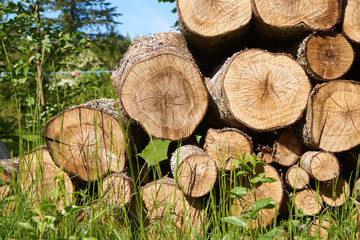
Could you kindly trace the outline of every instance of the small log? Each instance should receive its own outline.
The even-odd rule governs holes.
[[[331,238],[328,232],[328,229],[331,228],[332,222],[334,222],[333,218],[329,220],[328,218],[324,217],[321,218],[316,218],[310,225],[309,230],[310,236],[315,238],[318,239],[322,239],[326,240],[329,236]]]
[[[297,1],[280,0],[276,1],[256,0],[252,0],[253,6],[254,16],[259,30],[263,32],[265,35],[277,38],[287,38],[300,35],[305,32],[309,32],[317,30],[329,30],[335,26],[340,21],[341,11],[341,1],[337,0],[322,0],[315,3],[311,2],[305,0]]]
[[[268,146],[260,146],[262,147],[258,147],[260,148],[260,152],[258,152],[257,157],[259,159],[263,161],[264,163],[269,164],[273,162],[273,158],[272,154],[273,152],[273,148],[272,148]]]
[[[93,181],[101,178],[111,172],[121,172],[124,170],[126,161],[125,153],[126,147],[126,140],[117,118],[107,111],[101,110],[92,107],[78,106],[64,111],[51,119],[46,123],[44,131],[45,140],[50,153],[56,164],[69,174],[84,181]]]
[[[211,105],[213,114],[225,124],[242,129],[249,129],[262,132],[267,131],[271,131],[291,125],[301,117],[305,109],[308,96],[311,88],[309,80],[301,66],[290,56],[283,54],[274,54],[258,49],[248,49],[237,53],[227,60],[213,78],[208,80],[206,84],[212,99]]]
[[[304,68],[310,77],[316,80],[323,81],[327,81],[340,78],[347,73],[352,65],[355,56],[354,51],[351,45],[343,35],[331,32],[329,33],[320,33],[312,34],[305,38],[298,48],[298,61]]]
[[[314,149],[319,149],[332,152],[340,152],[348,150],[360,144],[360,133],[358,130],[360,127],[360,106],[357,101],[360,97],[360,83],[358,82],[347,80],[335,80],[316,86],[313,90],[309,98],[306,116],[306,123],[302,129],[302,139],[305,145]]]
[[[115,69],[111,77],[113,86],[120,100],[121,108],[133,119],[141,125],[146,132],[155,137],[163,139],[178,140],[188,138],[193,132],[203,118],[207,110],[208,102],[207,92],[203,82],[203,78],[191,54],[187,48],[186,41],[183,36],[177,33],[160,33],[149,36],[136,38],[122,58],[119,64]]]
[[[44,146],[33,151],[26,153],[23,157],[19,159],[19,168],[18,177],[22,191],[27,193],[31,196],[32,200],[36,201],[40,199],[54,199],[51,192],[54,188],[58,188],[61,193],[62,193],[61,206],[66,206],[71,202],[74,197],[72,194],[74,191],[74,187],[72,182],[69,176],[58,167],[56,166],[51,157],[47,148]],[[64,185],[62,187],[62,181]]]
[[[291,188],[297,190],[301,190],[309,186],[310,182],[310,178],[308,174],[305,170],[300,167],[296,165],[294,165],[288,169],[285,176],[286,182],[287,185]]]
[[[324,202],[330,206],[337,207],[343,205],[350,195],[350,189],[349,185],[345,179],[344,181],[344,179],[340,177],[335,179],[329,183],[325,182],[320,182],[320,185],[319,192]]]
[[[312,178],[321,181],[329,181],[339,176],[340,172],[340,165],[338,160],[335,155],[329,152],[317,151],[308,151],[303,154],[300,159],[300,167],[304,169]]]
[[[143,205],[149,219],[149,225],[155,221],[162,221],[166,222],[171,221],[175,223],[175,224],[181,232],[187,231],[191,228],[196,232],[201,233],[202,227],[206,225],[206,216],[200,204],[195,200],[193,198],[184,196],[182,191],[177,187],[176,187],[174,179],[164,178],[151,183],[150,183],[143,187],[141,191],[143,201]]]
[[[249,156],[253,153],[252,147],[252,143],[248,135],[234,128],[226,128],[218,130],[210,128],[207,132],[205,139],[203,148],[207,155],[216,162],[219,168],[225,170],[230,171],[232,167],[232,160],[235,155],[242,156]]]
[[[192,145],[185,145],[180,148],[173,153],[170,162],[171,170],[173,175],[177,180],[179,187],[183,190],[184,194],[193,197],[200,197],[205,195],[209,193],[214,186],[217,180],[217,166],[216,162],[209,157],[202,149],[196,146]]]
[[[212,1],[190,0],[179,0],[177,3],[177,11],[179,19],[179,29],[186,39],[197,48],[203,49],[209,51],[219,51],[219,49],[237,43],[244,35],[248,30],[252,16],[251,0]]]
[[[288,167],[293,165],[297,162],[300,157],[302,153],[302,145],[298,138],[290,131],[288,130],[284,130],[279,132],[279,134],[276,139],[273,146],[273,151],[272,155],[273,157],[273,161],[279,164],[279,165]]]
[[[266,198],[269,198],[276,202],[277,207],[270,209],[263,209],[258,212],[257,219],[251,219],[249,226],[251,228],[265,227],[269,226],[282,207],[284,196],[283,183],[281,178],[277,170],[273,167],[269,165],[262,166],[258,165],[256,167],[256,172],[257,174],[265,172],[265,178],[275,178],[277,181],[270,183],[262,183],[254,185],[254,189],[242,198],[237,199],[233,204],[231,210],[233,214],[239,216],[246,211],[250,211],[255,201]],[[250,187],[249,182],[245,179],[241,179],[238,184],[241,186]]]
[[[306,190],[302,190],[295,193],[295,197],[293,199],[293,205],[300,210],[301,210],[304,215],[315,215],[319,213],[321,211],[322,207],[323,201],[321,197],[315,190],[309,189],[304,189]]]
[[[358,12],[360,8],[360,1],[358,0],[347,0],[347,4],[345,10],[343,24],[342,26],[343,32],[350,40],[358,44],[360,44],[360,18]]]

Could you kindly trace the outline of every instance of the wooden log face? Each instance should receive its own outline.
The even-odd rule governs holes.
[[[206,37],[211,37],[224,34],[224,33],[236,30],[250,21],[252,12],[250,0],[214,0],[210,1],[206,0],[178,0],[178,11],[188,29]]]
[[[133,66],[133,67],[123,82],[120,92],[120,98],[125,110],[132,118],[140,123],[152,136],[174,140],[189,137],[206,111],[207,107],[207,94],[199,72],[193,63],[179,56],[168,54],[160,54],[142,61]],[[182,69],[182,71],[177,70]]]
[[[302,211],[304,215],[314,215],[318,213],[319,213],[322,208],[322,202],[323,202],[321,198],[317,192],[311,189],[306,189],[295,193],[294,201],[294,205]]]
[[[360,106],[358,103],[358,99],[360,99],[360,84],[353,81],[338,80],[324,84],[314,90],[311,96],[311,102],[307,115],[307,123],[312,141],[321,149],[326,151],[337,152],[349,150],[351,148],[360,144],[360,134],[358,129],[360,129]]]
[[[347,5],[345,9],[345,14],[343,24],[343,33],[353,41],[359,43],[360,41],[360,0],[347,0]]]
[[[103,180],[102,189],[102,194],[103,192],[102,198],[105,202],[107,207],[108,206],[112,206],[115,204],[117,208],[120,208],[130,203],[133,191],[133,187],[132,183],[131,178],[128,177],[124,175],[117,173],[115,173],[110,175]]]
[[[349,185],[346,180],[340,177],[341,178],[335,179],[332,182],[328,183],[321,182],[319,191],[322,198],[325,203],[329,205],[334,207],[343,205],[350,195],[350,189]]]
[[[272,54],[262,50],[254,49],[249,49],[236,54],[231,62],[223,82],[223,91],[226,103],[236,119],[255,130],[264,131],[272,130],[289,125],[293,123],[300,118],[306,106],[307,99],[310,91],[310,84],[308,78],[300,65],[294,60],[287,55],[279,54]]]
[[[286,0],[253,0],[256,12],[266,24],[277,27],[288,28],[295,26],[305,25],[305,27],[315,30],[324,30],[332,28],[339,20],[340,16],[340,5],[338,0],[317,0],[313,1],[301,0],[292,1]]]
[[[296,162],[300,157],[302,153],[302,146],[300,142],[297,138],[297,137],[293,135],[291,131],[286,130],[279,132],[279,135],[274,143],[273,148],[273,161],[283,166],[290,166],[296,163]]]
[[[125,149],[124,138],[119,123],[111,116],[103,112],[94,109],[82,107],[70,109],[48,121],[45,127],[45,132],[46,142],[57,165],[63,167],[65,171],[86,181],[93,181],[106,174],[110,171],[121,172],[125,166]]]
[[[286,180],[287,185],[291,187],[293,189],[300,190],[306,188],[310,183],[310,178],[308,174],[305,170],[300,167],[299,167],[296,165],[294,165],[287,170],[285,178]]]

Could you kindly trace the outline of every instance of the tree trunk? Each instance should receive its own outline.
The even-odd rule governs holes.
[[[173,175],[177,181],[179,186],[183,190],[184,194],[193,197],[200,197],[205,195],[209,193],[214,186],[217,180],[217,166],[216,162],[209,157],[202,149],[193,145],[185,145],[180,148],[173,153],[170,162],[171,170]]]
[[[324,202],[330,206],[337,207],[343,205],[350,195],[350,189],[349,185],[346,180],[342,179],[344,178],[339,177],[330,182],[320,182],[320,186],[319,191],[322,198]]]
[[[102,109],[101,111],[94,108],[77,106],[67,110],[59,114],[51,119],[46,123],[44,131],[45,139],[51,155],[57,165],[73,176],[85,181],[93,181],[101,178],[111,172],[122,172],[125,167],[126,158],[125,154],[126,146],[126,140],[117,118]]]
[[[329,152],[313,151],[308,151],[303,154],[300,159],[300,167],[304,169],[312,178],[321,181],[329,181],[339,176],[340,172],[340,165],[338,160],[335,155]]]
[[[332,28],[340,21],[341,9],[341,0],[322,0],[315,3],[307,0],[294,1],[282,0],[271,1],[261,0],[252,0],[253,4],[254,16],[258,27],[257,29],[267,35],[276,38],[280,38],[297,36],[305,32],[330,30]]]
[[[119,96],[122,107],[129,116],[136,121],[152,136],[163,139],[178,140],[188,138],[193,132],[203,118],[206,112],[208,104],[208,96],[203,82],[203,78],[190,53],[187,49],[186,41],[180,34],[174,33],[161,33],[135,39],[112,74],[112,82],[116,92]]]
[[[344,33],[349,39],[355,43],[360,44],[360,18],[358,12],[358,11],[360,7],[360,1],[358,0],[347,0],[347,4],[345,10],[343,24],[342,28]]]
[[[190,197],[184,196],[181,190],[177,188],[173,179],[168,178],[164,178],[151,183],[150,183],[143,187],[142,192],[142,196],[144,207],[147,212],[149,225],[157,221],[165,222],[172,221],[178,227],[181,232],[190,230],[191,226],[197,233],[201,233],[202,227],[206,225],[206,218],[205,213],[202,209],[201,205],[195,200]]]
[[[237,53],[227,60],[211,80],[207,81],[207,87],[212,98],[212,102],[211,106],[214,114],[225,124],[242,129],[250,129],[258,131],[272,131],[290,125],[300,118],[304,111],[311,86],[309,80],[301,66],[290,56],[283,54],[274,54],[258,49],[248,49]]]
[[[234,128],[225,128],[220,130],[216,130],[211,128],[207,132],[203,148],[207,155],[216,162],[219,168],[225,170],[230,171],[232,167],[232,161],[236,155],[239,157],[246,156],[250,156],[252,153],[252,143],[249,137],[244,133]]]
[[[301,143],[296,136],[293,135],[291,131],[287,130],[284,130],[279,132],[279,134],[276,139],[273,146],[273,161],[279,164],[279,165],[288,167],[293,165],[297,162],[300,157],[302,153],[302,147]]]
[[[288,169],[285,176],[287,186],[288,186],[293,189],[297,190],[301,190],[307,187],[310,183],[310,178],[308,174],[305,170],[298,166],[296,165],[294,165]]]
[[[307,189],[296,192],[293,201],[294,206],[300,210],[305,215],[314,215],[318,214],[321,210],[323,201],[321,197],[317,192],[311,189]]]
[[[258,165],[256,168],[256,174],[265,173],[265,178],[275,178],[277,181],[270,183],[261,183],[255,185],[251,192],[250,192],[242,198],[237,199],[234,203],[232,207],[232,214],[239,216],[244,212],[251,210],[255,201],[266,198],[270,198],[276,202],[276,208],[268,209],[263,209],[259,211],[256,219],[250,219],[250,228],[265,227],[269,226],[282,207],[284,196],[283,183],[279,174],[276,169],[269,165],[262,166]],[[242,179],[239,185],[248,187],[249,185],[248,181]]]
[[[59,188],[62,197],[60,205],[64,207],[68,205],[72,200],[74,196],[72,194],[74,191],[74,187],[72,182],[69,176],[58,167],[56,166],[51,157],[47,148],[44,146],[25,154],[23,158],[20,159],[18,177],[20,180],[20,184],[22,191],[28,193],[32,198],[32,200],[36,201],[40,199],[54,199],[52,192],[54,188]],[[64,185],[61,185],[63,181]]]
[[[360,144],[360,133],[358,130],[360,127],[360,106],[357,101],[360,97],[360,83],[358,82],[347,80],[336,80],[318,86],[314,88],[309,98],[306,116],[306,123],[303,127],[302,132],[302,138],[305,144],[312,148],[333,152],[339,152],[348,150]]]
[[[212,1],[203,0],[199,1],[189,0],[179,0],[177,3],[177,9],[179,20],[179,29],[188,41],[192,44],[196,46],[196,49],[203,49],[210,52],[219,51],[219,48],[223,48],[236,43],[241,39],[248,30],[252,16],[251,0],[236,0],[222,1],[218,0]]]
[[[327,81],[337,79],[341,77],[348,72],[354,60],[354,51],[351,45],[342,34],[338,34],[331,32],[329,33],[324,33],[312,34],[305,38],[303,42],[300,45],[298,51],[298,61],[304,68],[309,75],[311,77],[316,80]]]

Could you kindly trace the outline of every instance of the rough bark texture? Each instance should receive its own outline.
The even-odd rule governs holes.
[[[57,187],[65,197],[61,199],[61,206],[67,206],[72,201],[74,188],[73,184],[69,176],[58,167],[56,166],[51,157],[47,148],[45,146],[37,149],[31,152],[25,154],[24,157],[19,159],[19,171],[18,176],[20,183],[22,191],[28,193],[35,202],[38,199],[53,199],[52,190]],[[61,185],[62,180],[64,182],[64,186]]]
[[[265,34],[274,38],[289,37],[296,36],[304,32],[319,30],[323,31],[329,30],[335,26],[340,21],[341,9],[341,5],[342,1],[338,0],[320,0],[315,3],[307,0],[294,1],[282,0],[274,0],[270,1],[264,0],[252,0],[254,15],[258,27],[257,29]]]
[[[205,195],[209,193],[214,186],[217,179],[217,166],[216,162],[209,157],[202,149],[196,146],[192,145],[186,145],[175,151],[172,155],[170,162],[171,170],[173,175],[177,180],[179,187],[183,190],[184,194],[193,197],[200,197]]]
[[[323,201],[321,197],[315,190],[310,189],[306,189],[295,193],[295,195],[293,201],[294,206],[300,210],[301,210],[304,215],[314,215],[318,214],[321,210]]]
[[[203,148],[207,155],[212,159],[217,162],[218,167],[225,170],[231,170],[232,166],[232,159],[236,156],[240,157],[244,156],[248,156],[252,154],[252,143],[250,139],[247,134],[234,128],[226,128],[218,130],[210,128],[207,132]]]
[[[126,160],[125,155],[125,139],[118,120],[111,115],[104,111],[88,107],[82,107],[78,106],[67,110],[59,114],[48,121],[45,126],[44,132],[46,143],[50,153],[56,164],[62,168],[71,175],[85,181],[93,181],[101,178],[111,172],[123,172]]]
[[[290,131],[288,130],[284,130],[279,132],[279,134],[276,139],[273,146],[273,161],[281,165],[282,166],[287,166],[287,167],[292,165],[295,164],[300,157],[302,153],[302,145],[298,138]]]
[[[313,178],[320,181],[329,181],[339,176],[340,172],[340,165],[338,160],[335,155],[329,152],[312,151],[308,151],[301,156],[300,161],[300,166]]]
[[[339,152],[348,150],[360,144],[360,133],[358,129],[360,128],[360,106],[357,101],[360,97],[360,83],[358,82],[347,80],[335,80],[315,87],[310,95],[306,115],[306,123],[303,127],[302,132],[302,141],[308,146],[315,149],[319,149],[332,152]]]
[[[305,109],[307,100],[310,90],[310,83],[304,71],[301,67],[294,59],[287,55],[283,54],[274,54],[258,49],[248,49],[237,53],[227,60],[211,80],[207,81],[207,87],[212,98],[212,109],[214,114],[222,120],[225,124],[243,129],[250,129],[258,131],[272,131],[290,125],[300,118]]]
[[[208,104],[208,96],[203,82],[203,78],[190,53],[187,48],[186,42],[182,35],[175,33],[161,33],[145,37],[136,38],[122,58],[119,65],[114,71],[111,78],[115,90],[119,97],[122,108],[130,117],[136,121],[151,135],[158,138],[174,140],[184,139],[189,137],[203,118],[206,112]]]
[[[352,41],[359,44],[360,42],[360,15],[358,11],[359,11],[360,7],[360,0],[347,0],[347,4],[345,10],[343,24],[342,28],[345,35]]]
[[[213,1],[203,0],[179,0],[177,3],[177,11],[179,19],[179,29],[185,37],[191,44],[195,45],[197,49],[204,49],[207,51],[219,51],[219,48],[235,44],[248,30],[252,16],[251,0],[233,0],[223,1],[217,0]]]
[[[312,34],[305,38],[303,42],[300,45],[298,51],[298,61],[304,68],[309,75],[311,77],[316,80],[327,81],[337,79],[341,77],[348,72],[354,60],[354,51],[351,45],[342,34],[338,34],[331,32],[329,33],[324,33]]]
[[[294,165],[288,169],[285,176],[286,182],[287,185],[291,188],[297,190],[301,190],[307,187],[310,183],[310,177],[306,171],[300,167],[296,165]]]
[[[336,207],[339,206],[343,205],[350,195],[350,189],[349,185],[346,180],[340,177],[328,183],[326,182],[321,182],[320,185],[319,191],[322,198],[324,202],[330,206]]]

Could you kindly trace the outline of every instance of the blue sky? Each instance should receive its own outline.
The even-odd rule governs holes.
[[[161,32],[174,31],[170,26],[173,26],[177,19],[177,14],[170,11],[175,7],[176,3],[158,3],[158,0],[108,0],[108,2],[112,2],[112,6],[118,6],[117,11],[123,15],[116,19],[118,21],[122,23],[118,28],[119,32],[123,35],[129,35],[132,39],[139,36],[149,35],[155,33]]]

